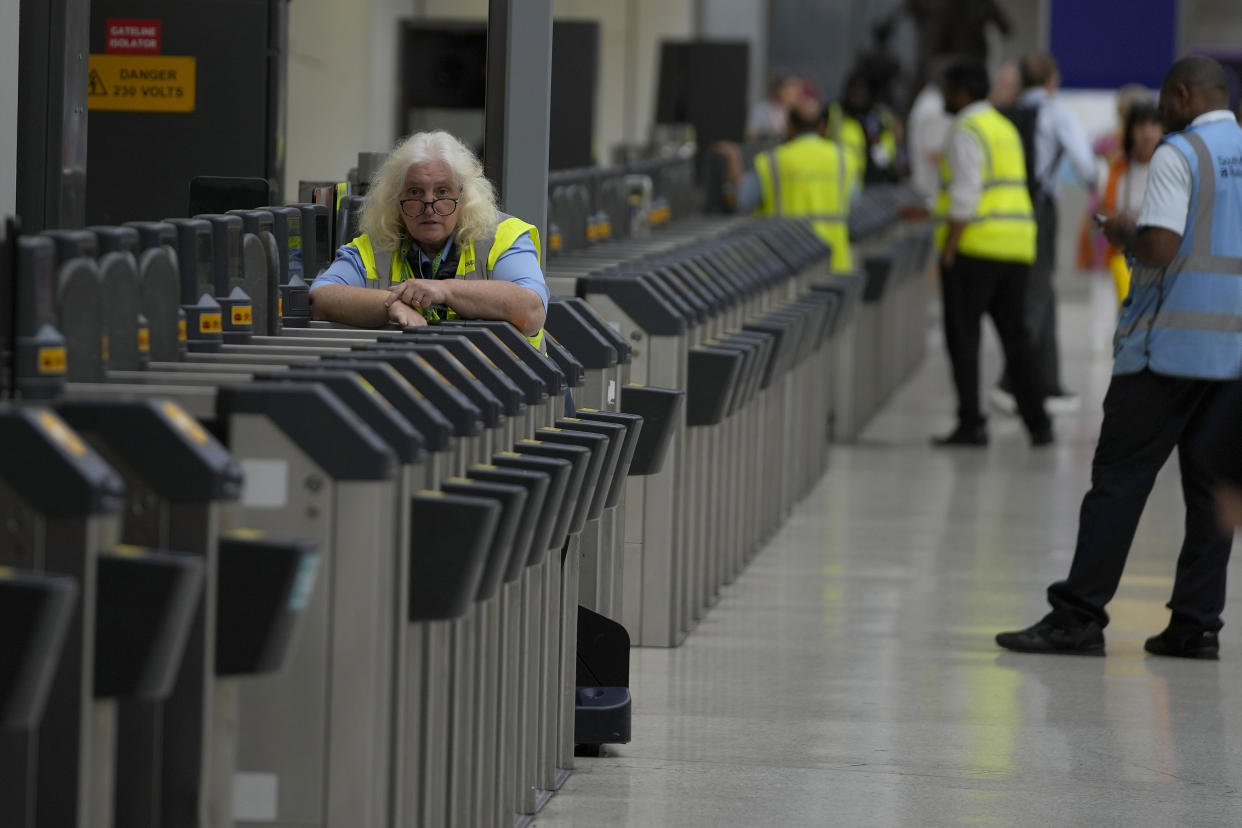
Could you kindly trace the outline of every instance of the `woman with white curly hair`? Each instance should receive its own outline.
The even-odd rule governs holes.
[[[548,291],[540,265],[539,237],[535,226],[497,211],[494,187],[484,176],[480,160],[454,136],[438,131],[414,134],[398,144],[377,173],[366,196],[360,224],[361,235],[339,249],[334,263],[314,281],[311,295],[314,318],[362,327],[378,327],[392,321],[406,328],[457,317],[508,321],[524,333],[537,348],[542,346]]]

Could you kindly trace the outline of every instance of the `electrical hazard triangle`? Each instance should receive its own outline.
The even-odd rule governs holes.
[[[101,77],[98,70],[92,69],[89,78],[90,84],[88,96],[105,96],[108,94],[106,86]]]

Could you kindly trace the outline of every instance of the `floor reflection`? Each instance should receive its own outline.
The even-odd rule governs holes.
[[[1063,306],[1063,330],[1091,332],[1079,340],[1066,336],[1065,363],[1071,384],[1085,398],[1082,412],[1058,419],[1059,444],[1049,452],[1031,452],[1018,422],[993,418],[993,444],[986,452],[936,452],[926,440],[949,423],[953,406],[942,352],[937,350],[870,428],[861,446],[836,448],[830,473],[680,649],[633,651],[634,741],[600,760],[587,760],[535,823],[540,826],[687,828],[727,826],[1221,826],[1242,824],[1242,649],[1234,643],[1239,596],[1231,595],[1219,664],[1146,658],[1141,641],[1164,627],[1170,578],[1181,533],[1182,507],[1175,469],[1166,470],[1151,497],[1113,613],[1106,658],[1022,656],[996,650],[994,632],[1032,622],[1046,611],[1043,588],[1066,571],[1108,378],[1108,354],[1093,347],[1108,304]],[[982,376],[999,370],[994,343],[988,343]]]

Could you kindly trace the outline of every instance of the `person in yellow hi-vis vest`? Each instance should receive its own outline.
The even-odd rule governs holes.
[[[932,441],[939,446],[980,446],[988,444],[986,422],[979,405],[979,353],[982,316],[990,314],[1012,372],[1015,397],[1034,446],[1050,445],[1054,438],[1035,370],[1035,351],[1023,325],[1026,286],[1036,254],[1036,227],[1032,203],[1026,186],[1026,168],[1021,139],[1014,125],[988,102],[989,78],[983,62],[976,59],[961,59],[945,70],[945,109],[954,117],[941,167],[943,186],[936,209],[946,341],[959,402],[956,430]]]
[[[508,321],[524,333],[535,347],[542,350],[548,291],[542,271],[539,233],[534,226],[497,210],[494,186],[484,177],[482,165],[470,149],[448,133],[438,131],[413,134],[396,147],[378,171],[367,194],[360,223],[361,235],[339,249],[336,260],[311,286],[313,318],[362,327],[378,327],[392,321],[406,328],[457,317]]]
[[[822,110],[817,104],[813,109],[797,107],[789,113],[789,140],[775,149],[756,155],[753,170],[741,179],[737,194],[737,210],[742,213],[801,218],[811,221],[814,231],[831,247],[831,269],[837,272],[848,272],[853,266],[849,240],[848,219],[851,202],[856,189],[859,172],[850,157],[836,143],[822,137],[824,118]]]

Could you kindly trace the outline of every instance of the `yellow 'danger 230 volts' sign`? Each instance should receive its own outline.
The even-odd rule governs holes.
[[[188,113],[195,111],[196,69],[196,58],[191,56],[102,54],[90,54],[90,78],[88,94],[88,109],[95,111],[118,111]]]

